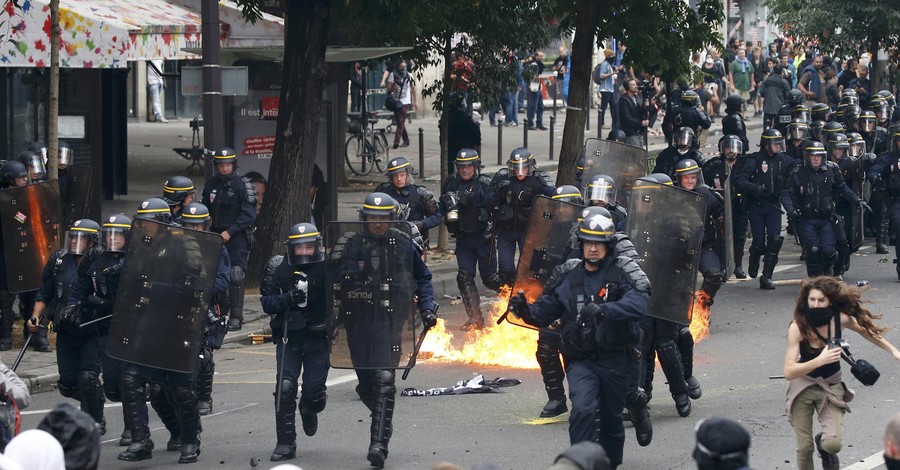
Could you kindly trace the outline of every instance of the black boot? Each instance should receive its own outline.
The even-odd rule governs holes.
[[[278,462],[295,458],[296,454],[296,437],[295,416],[297,388],[297,383],[290,380],[282,380],[279,389],[275,392],[280,394],[275,414],[276,420],[276,426],[277,444],[270,458],[270,461]]]
[[[95,423],[102,424],[105,433],[104,407],[105,399],[100,379],[100,373],[91,371],[80,371],[78,378],[78,386],[81,392],[81,408],[94,419]]]
[[[499,271],[499,277],[503,285],[509,286],[511,289],[514,284],[517,275],[516,271]]]
[[[887,211],[882,211],[882,219],[877,228],[876,243],[876,254],[889,254],[890,230],[890,221],[886,212]]]
[[[122,447],[126,447],[130,445],[132,441],[132,437],[131,430],[127,428],[123,430],[118,443],[118,446]]]
[[[212,357],[212,350],[208,347],[203,347],[203,359],[201,359],[200,370],[196,378],[195,383],[198,402],[198,411],[201,416],[208,415],[212,412],[213,407],[211,394],[212,394],[215,366]]]
[[[684,327],[680,329],[677,341],[678,349],[681,355],[682,365],[684,372],[684,377],[687,384],[689,397],[693,400],[701,398],[702,394],[702,390],[699,381],[693,374],[693,359],[694,341],[692,336],[688,327]]]
[[[633,424],[635,431],[637,440],[640,446],[645,447],[652,443],[653,431],[652,424],[647,406],[647,397],[643,389],[638,388],[636,394],[626,397],[626,408]]]
[[[822,261],[819,247],[809,247],[806,251],[807,255],[805,260],[807,273],[807,276],[811,278],[822,275],[821,267]]]
[[[499,292],[500,288],[503,284],[502,281],[497,273],[491,273],[486,276],[482,275],[482,281],[485,287],[495,292]]]
[[[760,266],[760,257],[764,254],[765,250],[765,246],[757,246],[755,242],[751,245],[748,252],[748,274],[750,278],[757,278]]]
[[[682,417],[686,417],[690,415],[691,409],[691,404],[687,382],[684,379],[684,372],[682,364],[682,359],[677,347],[674,342],[668,341],[657,348],[660,364],[667,379],[669,384],[669,388],[675,402],[677,413]]]
[[[182,383],[168,385],[169,395],[172,399],[181,431],[181,454],[177,463],[195,463],[200,455],[199,440],[200,419],[197,407],[197,398],[192,383]]]
[[[393,370],[381,370],[376,372],[374,379],[375,397],[375,404],[373,412],[370,433],[370,445],[366,456],[372,467],[383,468],[388,454],[388,446],[392,431],[392,420],[395,402],[396,389],[394,383],[395,378]]]
[[[474,275],[466,272],[460,271],[457,277],[457,282],[466,311],[468,318],[467,322],[460,329],[464,331],[479,330],[485,328],[485,321],[480,308],[480,296],[475,282]]]
[[[837,455],[826,452],[822,449],[821,443],[822,433],[815,434],[814,440],[817,450],[822,461],[823,470],[840,470],[840,462]]]
[[[327,400],[327,396],[324,392],[319,395],[311,398],[301,397],[299,408],[304,433],[308,436],[313,436],[317,433],[318,423],[317,414],[323,411],[326,405]]]
[[[228,326],[228,331],[237,331],[242,328],[243,318],[244,292],[244,269],[239,266],[232,266],[232,279],[229,288],[229,294],[230,316]]]
[[[118,459],[126,461],[138,461],[151,459],[154,446],[149,434],[146,400],[146,394],[145,379],[137,374],[126,371],[121,374],[120,380],[122,395],[123,417],[126,428],[130,430],[130,441],[126,450],[119,454]]]
[[[567,404],[563,382],[565,378],[565,373],[559,356],[558,345],[554,340],[547,340],[543,338],[539,338],[537,347],[536,356],[537,361],[540,367],[543,380],[548,397],[548,401],[540,413],[540,417],[545,418],[558,416],[568,411]]]
[[[739,241],[734,241],[734,257],[735,267],[733,272],[734,276],[738,279],[745,279],[749,276],[743,270],[742,266],[744,253],[744,241],[743,240]]]
[[[133,441],[126,450],[120,453],[117,458],[120,460],[134,462],[152,459],[152,451],[154,447],[154,442],[148,438],[140,441]]]
[[[767,290],[774,290],[775,286],[772,281],[774,270],[779,258],[778,256],[784,240],[784,237],[779,236],[767,240],[766,249],[763,262],[764,262],[762,276],[760,279],[760,289]]]
[[[149,383],[150,401],[151,406],[160,418],[170,435],[169,439],[166,446],[166,451],[179,451],[182,443],[181,436],[181,430],[179,420],[173,405],[173,401],[161,383],[155,382]]]

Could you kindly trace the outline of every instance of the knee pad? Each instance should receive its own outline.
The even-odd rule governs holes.
[[[539,338],[537,342],[536,357],[553,357],[559,355],[559,349],[558,344],[554,344],[553,342],[540,339]]]
[[[630,393],[626,395],[625,402],[626,407],[630,409],[637,409],[642,408],[646,406],[648,402],[647,394],[641,387],[637,387],[636,391],[634,393]]]
[[[458,272],[456,279],[458,287],[461,291],[465,291],[471,286],[475,286],[474,274],[462,270]]]
[[[486,287],[491,290],[498,291],[502,285],[502,281],[497,273],[491,273],[486,276],[482,274],[482,281],[485,286]]]
[[[775,237],[771,237],[767,239],[767,247],[769,252],[775,253],[779,252],[783,244],[784,240],[784,236],[779,236]]]
[[[327,401],[327,394],[324,392],[313,397],[302,397],[300,401],[299,410],[300,414],[314,414],[322,412],[325,408]]]
[[[58,380],[57,385],[60,394],[64,397],[79,400],[81,399],[81,393],[79,388],[77,384],[73,386],[67,385]]]
[[[243,269],[241,266],[233,266],[231,273],[231,285],[241,285],[244,279],[245,275],[244,267]]]
[[[679,330],[676,342],[678,348],[681,352],[690,350],[693,348],[694,344],[693,336],[692,336],[688,327],[684,327]]]
[[[89,393],[101,390],[100,373],[93,371],[80,371],[78,378],[78,386],[82,391],[82,393]]]
[[[396,393],[395,380],[395,374],[393,370],[379,370],[374,374],[373,381],[373,386],[376,393],[383,395],[392,395]]]

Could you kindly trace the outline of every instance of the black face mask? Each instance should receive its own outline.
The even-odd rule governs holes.
[[[834,310],[830,305],[829,307],[813,308],[809,308],[805,314],[805,317],[809,325],[814,328],[826,325],[831,321],[834,315]]]
[[[884,455],[885,465],[888,470],[900,470],[900,460],[891,458],[886,455]]]

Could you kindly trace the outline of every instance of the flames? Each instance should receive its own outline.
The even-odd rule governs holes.
[[[505,321],[499,325],[495,321],[506,311],[510,290],[505,286],[499,294],[499,298],[491,305],[485,315],[488,319],[485,329],[465,332],[462,347],[453,345],[454,335],[447,329],[445,320],[439,319],[437,325],[430,330],[425,339],[420,352],[422,357],[429,357],[438,361],[501,366],[525,369],[537,369],[538,365],[535,358],[537,331],[512,325]]]
[[[709,324],[710,311],[709,304],[710,297],[704,290],[697,290],[691,313],[691,322],[689,328],[695,343],[698,343],[710,335]]]

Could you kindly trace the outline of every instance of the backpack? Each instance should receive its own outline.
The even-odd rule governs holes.
[[[603,63],[602,61],[601,63],[596,66],[595,67],[592,72],[592,80],[596,85],[600,85],[602,81],[600,77],[601,73],[601,67]]]

